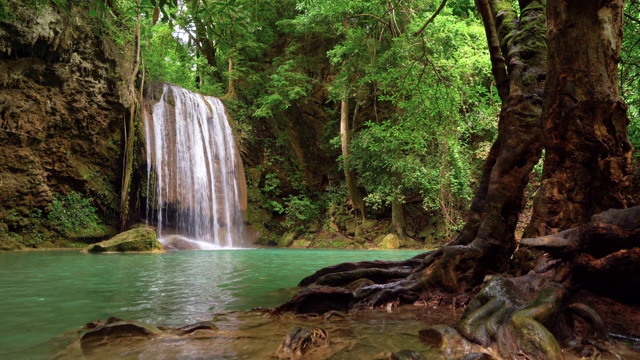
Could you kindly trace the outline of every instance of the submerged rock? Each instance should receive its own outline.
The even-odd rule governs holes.
[[[108,240],[93,244],[87,247],[80,252],[87,253],[91,252],[95,253],[110,252],[150,252],[154,253],[161,252],[165,252],[163,247],[159,242],[155,230],[148,227],[140,227],[123,232]]]
[[[315,328],[311,330],[296,326],[289,331],[285,336],[279,347],[273,356],[282,359],[297,359],[302,358],[311,350],[318,347],[327,346],[329,343],[329,334],[325,329],[319,328]]]

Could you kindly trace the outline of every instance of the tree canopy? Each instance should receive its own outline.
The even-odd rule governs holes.
[[[137,5],[133,1],[106,2],[103,6],[119,7],[133,19],[136,5],[142,14],[142,54],[148,79],[171,82],[203,93],[224,97],[229,105],[241,139],[275,145],[260,161],[264,173],[280,180],[277,188],[263,195],[267,197],[305,196],[322,205],[322,194],[310,189],[309,180],[304,177],[308,160],[292,160],[288,170],[276,170],[271,166],[273,158],[290,159],[297,150],[291,143],[287,120],[296,111],[308,111],[309,103],[320,102],[324,116],[318,151],[335,160],[336,167],[354,172],[368,208],[380,211],[396,203],[420,201],[424,209],[446,219],[449,231],[460,230],[473,193],[481,180],[483,162],[497,133],[497,120],[501,103],[499,87],[492,72],[490,49],[486,44],[481,11],[470,1],[297,1],[271,2],[194,0],[174,3],[146,0]],[[625,34],[621,57],[620,84],[624,98],[628,101],[630,118],[629,137],[632,145],[639,145],[636,74],[638,5],[632,0],[625,7]],[[339,153],[337,124],[340,100],[349,100],[350,152],[344,159]],[[283,212],[282,205],[271,208]]]

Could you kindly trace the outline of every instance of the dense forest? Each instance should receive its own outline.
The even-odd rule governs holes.
[[[640,2],[619,1],[385,0],[254,1],[234,0],[107,0],[103,1],[63,0],[0,1],[0,249],[77,247],[102,240],[148,219],[145,207],[150,198],[141,116],[145,94],[154,82],[166,82],[221,99],[226,106],[246,172],[248,207],[244,217],[252,243],[264,246],[362,248],[437,248],[407,262],[345,264],[320,270],[300,284],[314,286],[275,311],[319,312],[350,307],[428,301],[468,305],[455,333],[483,347],[495,346],[504,358],[563,358],[561,346],[585,324],[593,326],[598,349],[606,353],[601,319],[576,290],[587,289],[638,306],[633,287],[638,284],[638,166],[640,139]],[[434,328],[420,335],[437,344],[454,335]],[[584,321],[577,326],[566,313],[575,314]],[[614,279],[620,270],[630,278]]]
[[[25,3],[2,1],[4,67],[23,63],[2,81],[7,98],[3,106],[2,136],[18,147],[64,129],[91,116],[105,122],[101,128],[89,129],[97,123],[85,125],[103,158],[87,161],[80,157],[85,128],[62,140],[64,149],[56,149],[56,165],[15,155],[6,163],[2,233],[10,242],[28,246],[46,246],[69,239],[101,238],[145,218],[143,134],[136,120],[145,81],[164,81],[223,99],[233,120],[234,133],[246,167],[250,207],[247,218],[256,242],[267,245],[316,247],[366,247],[381,243],[381,235],[396,234],[402,247],[437,246],[462,230],[475,191],[482,182],[483,168],[497,134],[500,108],[506,100],[501,92],[500,63],[495,61],[497,43],[488,47],[481,13],[471,1],[430,2],[267,2],[192,2],[146,1],[50,2],[33,0]],[[22,85],[65,89],[64,82],[105,81],[83,100],[59,105],[54,118],[61,117],[61,126],[28,118],[24,110],[45,99],[18,101],[10,97]],[[629,143],[638,144],[636,78],[635,4],[628,1],[619,70],[620,93],[630,108]],[[526,205],[517,225],[518,238],[528,223],[532,234],[541,232],[544,213],[531,221],[533,200],[543,179],[544,146],[538,146],[523,173]],[[71,79],[47,76],[61,65],[81,75]],[[19,181],[11,174],[35,172],[44,179]],[[50,29],[24,27],[21,23],[41,24],[46,16]],[[86,102],[98,109],[84,108],[78,117],[75,106]],[[64,206],[78,209],[71,217],[59,212]],[[518,16],[524,4],[506,4]],[[531,42],[544,33],[522,35]],[[107,117],[119,117],[109,120],[99,112],[112,108]],[[12,170],[14,161],[22,164],[20,171]],[[540,59],[540,72],[544,72],[545,59]],[[549,224],[551,229],[561,230],[560,224]],[[39,150],[53,145],[38,143]],[[32,162],[39,171],[23,165]],[[43,116],[52,110],[41,108]],[[62,119],[66,115],[83,119]]]

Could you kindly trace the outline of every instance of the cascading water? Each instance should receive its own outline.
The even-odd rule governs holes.
[[[178,234],[182,245],[186,242],[193,245],[176,247],[217,248],[242,247],[244,238],[242,208],[246,203],[246,187],[243,168],[222,103],[219,99],[191,92],[175,85],[163,83],[150,85],[145,103],[144,118],[147,156],[147,221],[156,220],[159,240],[165,244]]]

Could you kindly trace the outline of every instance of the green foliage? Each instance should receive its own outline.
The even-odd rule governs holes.
[[[175,37],[173,27],[167,24],[157,24],[149,30],[149,45],[143,48],[143,53],[147,73],[150,78],[157,81],[162,81],[177,84],[188,89],[195,91],[195,74],[192,68],[202,64],[199,60],[194,64],[188,45],[182,42]]]
[[[304,227],[304,224],[307,224],[320,218],[320,206],[305,195],[290,195],[285,201],[285,211],[286,219],[284,223],[285,227],[291,229]]]
[[[450,0],[444,10],[419,37],[411,36],[433,13],[440,2],[421,0],[398,0],[390,12],[389,2],[380,0],[283,0],[202,0],[186,2],[177,8],[168,1],[142,0],[140,8],[133,0],[116,0],[114,14],[123,20],[108,19],[115,29],[131,26],[137,14],[141,14],[144,65],[149,79],[170,82],[198,92],[224,97],[236,126],[239,142],[266,149],[259,157],[261,178],[255,188],[265,210],[285,215],[285,226],[291,228],[320,217],[322,212],[334,206],[344,206],[344,187],[318,196],[307,189],[304,176],[311,165],[296,162],[296,151],[291,150],[291,126],[287,122],[296,111],[308,111],[307,104],[326,99],[324,89],[331,100],[322,105],[327,122],[321,141],[326,156],[334,157],[340,147],[331,147],[329,140],[337,135],[337,103],[345,98],[351,102],[352,146],[348,166],[356,170],[360,186],[366,188],[368,205],[377,207],[418,195],[422,198],[424,207],[456,219],[467,205],[483,159],[496,131],[496,116],[500,103],[492,89],[492,78],[484,30],[474,13],[472,0]],[[131,42],[131,30],[119,32],[123,43]],[[157,5],[164,22],[154,23],[153,13]],[[229,79],[235,85],[235,94],[228,92]],[[280,199],[283,193],[307,194]]]
[[[418,40],[408,36],[398,36],[384,47],[378,47],[375,59],[358,74],[357,86],[376,89],[379,103],[387,103],[389,111],[377,115],[385,120],[369,120],[361,131],[354,136],[348,161],[367,191],[366,203],[373,208],[389,205],[393,200],[404,201],[405,197],[417,193],[422,197],[424,209],[443,213],[452,229],[462,224],[462,215],[472,195],[471,188],[475,180],[473,168],[477,144],[469,140],[476,137],[491,142],[495,132],[495,122],[499,101],[491,94],[492,78],[487,54],[483,47],[484,32],[477,19],[469,14],[463,19],[452,15],[448,8],[423,33],[425,40]],[[430,14],[425,13],[424,18],[408,24],[408,32],[415,31]],[[355,50],[340,50],[335,53],[348,53]],[[356,38],[359,43],[365,42],[360,38]]]
[[[283,214],[285,210],[281,203],[273,199],[279,192],[280,180],[277,174],[273,173],[267,173],[264,178],[264,182],[261,190],[266,197],[265,204],[266,208],[271,211],[279,214]]]
[[[66,195],[55,194],[54,198],[47,210],[47,217],[49,225],[68,235],[97,231],[102,227],[95,208],[91,204],[91,199],[86,198],[79,193],[73,191]]]
[[[311,79],[307,76],[298,70],[296,63],[293,59],[285,60],[276,57],[273,62],[276,67],[274,73],[269,76],[269,85],[266,91],[266,95],[260,97],[257,101],[259,108],[255,111],[254,116],[259,117],[272,117],[280,111],[285,110],[290,107],[291,103],[308,95],[311,89]]]
[[[8,0],[0,0],[0,21],[10,21],[14,19],[15,18],[15,14],[11,8],[8,3]]]
[[[625,3],[625,14],[630,15],[625,19],[624,26],[624,36],[621,50],[620,72],[621,94],[629,106],[628,113],[630,120],[628,132],[629,139],[636,150],[634,154],[636,159],[640,158],[640,152],[636,149],[640,149],[640,45],[640,20],[640,4],[635,1],[629,1]]]
[[[27,246],[34,247],[41,243],[45,240],[45,236],[42,231],[42,222],[43,224],[42,209],[34,209],[29,215],[30,225],[27,229],[26,233],[22,236],[23,240],[22,243]]]

